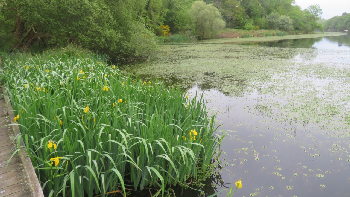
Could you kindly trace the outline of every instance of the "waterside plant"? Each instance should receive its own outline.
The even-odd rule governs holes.
[[[169,185],[184,184],[188,178],[196,178],[198,174],[206,172],[219,148],[221,137],[214,135],[214,117],[208,118],[206,110],[201,98],[188,98],[183,91],[173,87],[165,87],[161,82],[134,80],[121,74],[116,66],[106,64],[106,59],[102,56],[91,53],[87,51],[77,52],[73,49],[68,53],[63,49],[47,51],[40,55],[17,54],[3,58],[3,69],[2,76],[16,116],[15,120],[20,128],[22,137],[44,192],[48,196],[105,196],[111,193],[122,193],[126,195],[126,189],[141,190],[146,186],[155,188],[164,195],[165,190]]]

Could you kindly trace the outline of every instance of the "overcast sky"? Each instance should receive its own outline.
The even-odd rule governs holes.
[[[319,4],[323,12],[322,18],[327,19],[331,18],[334,16],[338,16],[345,12],[350,13],[350,0],[295,0],[295,4],[301,7],[302,9],[306,9],[308,6],[316,4]]]

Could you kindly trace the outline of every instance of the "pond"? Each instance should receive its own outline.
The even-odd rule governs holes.
[[[203,188],[207,195],[235,186],[235,182],[241,178],[243,187],[235,192],[233,196],[350,196],[350,113],[350,36],[333,36],[321,38],[277,41],[278,42],[241,44],[209,43],[167,45],[161,46],[159,56],[153,61],[124,68],[123,72],[138,74],[144,81],[157,78],[170,85],[181,87],[193,97],[196,93],[203,95],[210,115],[216,115],[216,125],[220,126],[217,131],[218,134],[227,133],[220,147],[223,152],[220,157],[222,169],[218,169],[219,175],[207,181],[207,187]],[[192,190],[177,192],[177,196],[201,196],[199,192]],[[228,191],[224,190],[217,196],[225,197]]]

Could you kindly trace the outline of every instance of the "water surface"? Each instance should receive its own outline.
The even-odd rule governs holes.
[[[201,189],[208,195],[234,186],[235,181],[242,179],[243,187],[237,190],[234,196],[350,196],[350,127],[350,92],[350,36],[338,36],[312,39],[288,40],[269,43],[252,43],[248,45],[226,44],[198,44],[162,46],[158,60],[125,69],[125,72],[136,73],[146,80],[157,78],[186,90],[192,97],[197,93],[204,94],[209,115],[216,115],[216,124],[220,126],[217,133],[227,132],[221,147],[223,151],[220,158],[222,168],[218,169],[219,175],[208,180],[207,186]],[[176,191],[177,196],[201,196],[199,192],[191,190]],[[226,190],[217,195],[221,197],[226,196]]]

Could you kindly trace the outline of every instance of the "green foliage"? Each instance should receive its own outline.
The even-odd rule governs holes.
[[[267,27],[267,23],[266,18],[257,18],[255,19],[254,20],[254,24],[260,28],[258,29],[266,29]]]
[[[192,3],[196,0],[163,0],[163,4],[165,8],[167,11],[167,13],[164,20],[164,24],[168,24],[173,33],[182,32],[180,33],[188,32],[192,32],[194,28],[193,27],[193,23],[191,17],[188,12],[188,11],[191,7]]]
[[[159,26],[163,24],[164,22],[167,11],[164,6],[162,0],[149,0],[145,6],[145,8],[143,16],[145,19],[145,23],[148,28],[152,29],[155,34],[157,35],[161,35],[162,33],[159,28]]]
[[[285,31],[289,32],[293,30],[293,21],[289,16],[283,15],[279,17],[279,30]]]
[[[278,32],[277,31],[276,36],[283,36],[287,35],[287,33],[283,31],[282,32]]]
[[[180,90],[155,82],[144,82],[123,76],[115,66],[106,66],[106,58],[72,46],[59,50],[45,51],[42,55],[31,56],[27,54],[3,57],[4,72],[2,74],[16,115],[26,147],[46,196],[52,192],[54,196],[104,196],[108,192],[119,190],[125,192],[125,184],[132,185],[136,191],[150,186],[161,188],[163,193],[166,186],[182,183],[190,177],[196,178],[198,173],[206,172],[208,166],[219,145],[219,138],[214,137],[213,119],[208,119],[206,110],[201,99],[190,99]]]
[[[271,36],[275,36],[271,33],[266,33],[265,37],[266,35],[266,37]]]
[[[242,34],[242,38],[246,38],[253,37],[253,35],[249,34]]]
[[[227,27],[234,28],[244,27],[245,21],[249,19],[249,17],[246,13],[244,8],[242,7],[241,2],[242,1],[234,0],[224,0],[220,1],[215,1],[214,4],[219,10],[221,12],[224,19]]]
[[[246,23],[244,27],[245,30],[251,30],[255,29],[255,26],[251,23]]]
[[[27,49],[36,42],[47,47],[64,46],[69,42],[80,42],[81,45],[92,50],[106,53],[116,60],[122,60],[130,58],[146,58],[155,52],[156,46],[154,40],[154,34],[146,28],[144,20],[139,15],[146,5],[147,0],[135,1],[123,1],[116,3],[109,1],[93,0],[89,1],[85,0],[79,1],[45,0],[39,1],[23,1],[15,0],[8,4],[2,9],[9,9],[14,13],[18,12],[17,18],[12,18],[15,31],[16,48]],[[0,15],[10,18],[9,14],[5,13]],[[15,25],[14,20],[20,21]]]
[[[187,36],[176,34],[174,36],[173,34],[170,38],[169,36],[169,42],[185,42],[190,40]]]
[[[293,30],[293,21],[289,16],[283,15],[281,16],[277,13],[271,13],[266,19],[269,27],[272,29],[278,29],[283,31],[287,31],[289,32]]]
[[[350,14],[346,13],[344,13],[340,16],[336,16],[331,18],[332,19],[327,20],[324,26],[326,30],[340,31],[349,30],[350,30]]]
[[[266,20],[268,25],[270,29],[278,29],[280,24],[279,18],[280,18],[279,14],[274,12],[275,13],[272,13],[266,17]]]
[[[261,18],[263,12],[263,8],[258,0],[244,0],[246,1],[241,1],[241,4],[245,10],[245,11],[249,18],[253,19],[256,18]]]
[[[217,8],[210,4],[206,4],[205,2],[201,1],[195,1],[192,6],[189,12],[189,13],[192,18],[192,20],[195,25],[195,31],[197,36],[198,34],[199,39],[210,38],[214,37],[217,33],[225,27],[225,22],[221,19],[221,14]]]

